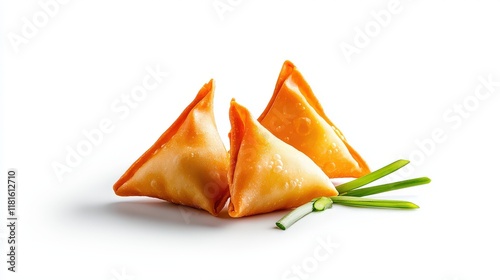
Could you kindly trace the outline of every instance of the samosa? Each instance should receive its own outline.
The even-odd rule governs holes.
[[[227,176],[229,160],[227,151],[221,139],[216,126],[213,111],[214,84],[212,80],[201,88],[194,100],[189,104],[177,119],[143,155],[137,159],[115,184],[113,188],[116,194],[122,196],[147,196],[162,199],[174,203],[203,209],[216,216],[224,207],[229,195]]]
[[[233,99],[230,106],[230,166],[228,176],[229,181],[230,197],[228,212],[231,217],[240,217],[270,212],[277,210],[297,207],[316,197],[338,195],[337,191],[325,173],[306,155],[276,137],[254,119],[248,110]]]
[[[330,178],[345,177],[359,177],[369,173],[370,169],[361,156],[351,147],[342,133],[326,115],[322,107],[310,87],[296,67],[289,61],[285,61],[283,65],[276,84],[273,95],[267,106],[258,119],[261,124],[277,137],[301,151],[311,158]]]

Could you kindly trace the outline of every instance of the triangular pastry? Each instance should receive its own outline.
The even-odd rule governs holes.
[[[319,102],[313,93],[310,87],[296,67],[289,61],[285,61],[277,81],[273,95],[266,108],[258,119],[261,124],[277,137],[309,156],[330,178],[343,177],[359,177],[370,172],[368,166],[358,153],[350,146],[341,132],[326,116]]]
[[[317,197],[338,195],[338,193],[326,175],[311,159],[301,152],[277,138],[254,119],[246,108],[236,103],[233,98],[230,107],[230,115],[231,130],[229,134],[230,138],[230,164],[228,176],[230,187],[230,200],[228,208],[228,212],[231,217],[239,217],[270,212],[277,210],[297,207]]]
[[[149,196],[169,201],[174,203],[203,209],[216,216],[223,208],[229,196],[227,177],[229,159],[227,151],[216,128],[213,111],[213,80],[203,86],[195,98],[187,107],[176,120],[160,137],[125,173],[115,184],[113,188],[116,194],[122,196]]]

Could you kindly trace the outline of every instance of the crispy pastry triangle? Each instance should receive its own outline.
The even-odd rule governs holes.
[[[231,102],[229,115],[231,124],[230,139],[230,166],[228,176],[230,187],[230,200],[228,212],[231,217],[240,217],[297,207],[316,197],[337,195],[338,193],[329,179],[319,167],[306,155],[282,141],[273,135],[253,118],[246,108],[236,103],[233,98]]]
[[[122,196],[149,196],[169,201],[174,203],[203,209],[216,216],[223,208],[229,196],[227,177],[228,165],[228,154],[216,128],[213,111],[213,80],[203,86],[195,98],[181,114],[178,118],[142,156],[138,159],[132,165],[115,184],[113,188],[116,194]]]
[[[277,81],[274,93],[266,108],[258,119],[260,123],[276,136],[309,156],[330,178],[343,177],[359,177],[370,172],[368,166],[358,153],[351,147],[339,129],[326,116],[319,102],[313,93],[310,87],[296,67],[289,61],[285,61]]]

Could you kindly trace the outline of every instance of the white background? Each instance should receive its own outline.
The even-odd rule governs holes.
[[[1,117],[1,217],[6,217],[6,172],[9,167],[18,169],[18,273],[6,271],[6,226],[1,226],[1,279],[195,279],[412,279],[458,280],[473,279],[499,279],[498,262],[500,255],[498,160],[499,156],[500,85],[485,91],[479,77],[500,82],[500,5],[495,1],[314,1],[159,1],[72,1],[52,7],[45,23],[43,4],[51,1],[1,1],[0,111]],[[327,114],[374,170],[401,157],[414,160],[402,177],[429,176],[433,181],[428,185],[388,194],[382,197],[411,200],[422,207],[415,211],[360,209],[337,206],[325,212],[311,215],[284,232],[273,225],[287,211],[240,219],[214,218],[205,213],[147,198],[123,198],[115,196],[111,186],[134,160],[145,151],[174,120],[208,79],[216,79],[215,109],[217,125],[226,144],[229,125],[227,115],[229,100],[234,97],[257,117],[270,99],[282,63],[286,58],[294,62],[310,84]],[[69,151],[86,139],[82,131],[97,129],[103,119],[111,120],[113,129],[59,181],[52,164],[65,162]],[[149,66],[170,74],[125,116],[112,109],[112,104],[141,84]],[[381,26],[374,18],[390,5],[397,9]],[[356,47],[358,52],[345,56],[340,45]],[[36,31],[23,35],[27,22],[37,23]],[[428,140],[436,130],[442,133],[438,143]],[[360,38],[367,27],[371,33],[368,43]],[[216,11],[213,4],[228,5],[229,9]],[[321,246],[322,242],[333,243],[329,252]],[[481,100],[473,95],[479,86]],[[463,116],[458,114],[465,101]]]

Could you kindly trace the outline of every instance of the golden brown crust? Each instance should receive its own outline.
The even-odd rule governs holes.
[[[285,61],[277,81],[273,95],[267,106],[258,119],[260,123],[276,136],[309,156],[330,178],[341,177],[359,177],[370,172],[369,167],[359,154],[349,145],[342,133],[325,114],[323,109],[310,87],[296,67],[289,61]]]
[[[232,100],[230,110],[231,129],[230,136],[230,171],[228,175],[230,184],[230,199],[228,212],[231,217],[241,217],[297,207],[316,197],[323,196],[333,196],[338,194],[326,175],[311,159],[301,152],[277,138],[268,131],[253,118],[246,108]]]
[[[227,173],[229,164],[227,152],[216,128],[213,112],[213,80],[204,85],[195,98],[187,107],[176,120],[160,137],[125,173],[115,184],[113,188],[116,194],[122,196],[146,196],[158,198],[175,203],[203,209],[214,215],[218,214],[224,206],[229,196]]]

